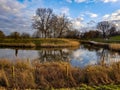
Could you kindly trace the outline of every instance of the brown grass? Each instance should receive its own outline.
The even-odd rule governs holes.
[[[56,38],[40,38],[38,39],[33,38],[29,39],[18,39],[20,40],[12,39],[6,39],[0,40],[0,46],[3,47],[24,47],[22,48],[27,47],[31,47],[29,48],[34,47],[56,47],[54,48],[63,47],[78,47],[79,45],[79,41],[71,39]]]
[[[35,44],[33,43],[0,43],[0,46],[3,47],[21,47],[25,48],[26,47],[31,47],[29,48],[35,47]]]
[[[37,89],[44,89],[61,88],[65,88],[69,87],[70,88],[75,87],[79,87],[83,84],[92,85],[90,86],[99,85],[116,84],[120,84],[120,62],[114,63],[108,66],[102,66],[98,65],[92,66],[88,66],[82,69],[73,67],[68,63],[66,62],[55,62],[37,63],[40,61],[27,62],[29,61],[17,61],[13,63],[9,61],[5,60],[0,60],[0,87],[7,88],[26,89],[26,88]]]
[[[61,43],[52,42],[54,43],[47,42],[43,43],[40,44],[41,47],[57,47],[55,48],[60,47],[77,47],[81,44],[79,42],[75,40],[65,39],[56,39],[57,42],[57,40],[63,42]],[[51,41],[53,40],[55,39],[51,39]],[[48,40],[50,40],[49,38]]]
[[[110,44],[109,47],[110,49],[115,50],[120,50],[120,44]]]

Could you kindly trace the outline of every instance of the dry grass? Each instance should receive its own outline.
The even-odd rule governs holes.
[[[0,43],[0,46],[3,47],[21,47],[25,48],[26,47],[31,47],[29,48],[35,47],[35,44],[33,43]]]
[[[110,49],[115,50],[120,50],[120,44],[110,44],[109,47]]]
[[[22,48],[27,47],[57,47],[55,48],[62,47],[78,47],[79,46],[79,42],[76,40],[69,39],[55,38],[43,38],[37,39],[34,38],[30,39],[21,39],[17,40],[13,39],[6,39],[0,40],[0,46],[5,47],[24,47]]]
[[[91,86],[98,85],[118,84],[120,84],[120,62],[114,63],[109,66],[102,66],[98,65],[92,66],[88,66],[82,69],[73,67],[68,63],[66,62],[55,62],[37,63],[40,61],[35,61],[31,62],[27,61],[17,61],[13,63],[9,61],[5,60],[0,60],[0,87],[7,88],[26,89],[26,88],[35,89],[44,89],[61,88],[65,88],[70,87],[68,88],[77,87],[81,87],[81,85],[86,84]]]
[[[79,42],[75,40],[65,39],[45,39],[52,42],[47,42],[41,43],[41,45],[39,46],[44,47],[77,47],[81,44]],[[56,42],[59,41],[58,43]]]

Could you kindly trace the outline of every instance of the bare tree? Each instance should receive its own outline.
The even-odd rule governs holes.
[[[64,15],[57,17],[57,26],[56,24],[57,30],[57,37],[64,37],[71,28],[71,23],[69,19]]]
[[[114,24],[112,24],[112,27],[108,30],[109,34],[109,36],[115,36],[117,32],[116,27],[116,25]]]
[[[21,35],[21,38],[30,38],[30,34],[25,32],[24,31]]]
[[[36,33],[37,37],[47,38],[54,37],[63,37],[67,32],[70,28],[70,24],[71,24],[68,18],[64,15],[59,16],[54,14],[52,10],[53,9],[47,8],[49,9],[43,8],[38,8],[36,12],[36,16],[34,16],[33,21],[33,25],[32,23],[33,28],[37,30]]]
[[[33,28],[39,30],[37,31],[41,32],[41,37],[45,37],[45,39],[48,35],[46,34],[48,34],[51,27],[51,24],[53,13],[52,9],[48,8],[47,9],[45,8],[38,8],[36,11],[36,16],[34,16],[33,21],[33,25],[32,23]]]
[[[99,22],[97,25],[97,29],[101,30],[103,35],[103,38],[106,38],[109,34],[109,32],[108,32],[113,26],[113,24],[107,21],[101,21],[103,22]]]

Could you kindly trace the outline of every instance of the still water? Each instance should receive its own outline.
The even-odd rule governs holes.
[[[33,60],[40,60],[38,61],[43,62],[50,61],[48,62],[57,61],[63,61],[70,62],[72,66],[77,67],[83,67],[89,65],[93,65],[98,64],[102,65],[103,64],[111,64],[112,62],[116,62],[120,61],[120,52],[111,51],[103,48],[93,47],[89,45],[81,45],[79,48],[74,50],[65,48],[59,49],[49,48],[51,49],[46,48],[48,49],[43,48],[34,50],[22,49],[16,49],[4,48],[0,48],[0,59],[5,58],[11,60],[19,60],[17,59],[24,60],[28,59]]]

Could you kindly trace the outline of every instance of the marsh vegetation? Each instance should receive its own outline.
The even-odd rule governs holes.
[[[55,62],[37,63],[40,61],[34,60],[36,61],[29,62],[29,60],[26,60],[22,61],[18,60],[14,62],[8,61],[10,60],[6,60],[2,59],[4,60],[0,60],[0,86],[7,89],[13,88],[20,89],[29,89],[27,88],[36,89],[43,89],[62,88],[68,88],[83,87],[83,86],[87,88],[91,87],[92,88],[98,88],[98,86],[101,86],[101,89],[102,88],[106,88],[100,85],[106,85],[110,84],[114,86],[114,84],[117,85],[118,83],[118,87],[115,88],[120,88],[119,86],[120,80],[120,62],[114,63],[108,66],[95,65],[93,66],[87,66],[83,68],[78,68],[72,67],[69,63],[65,62]]]

